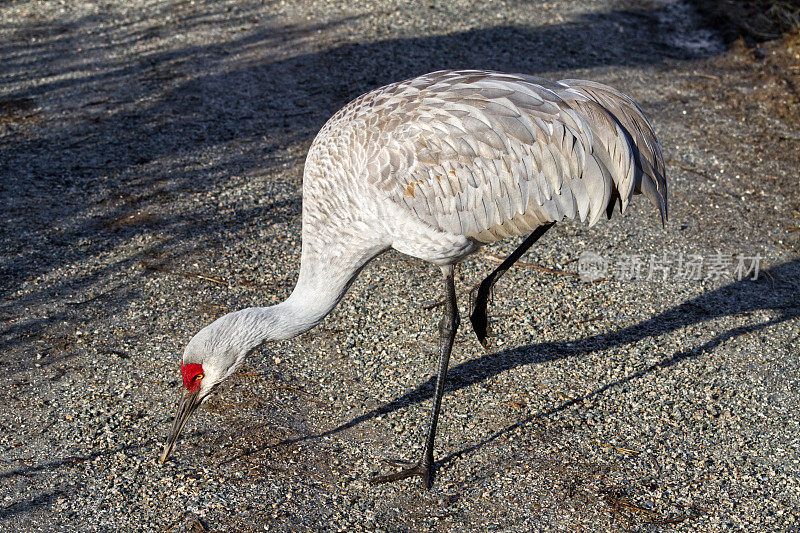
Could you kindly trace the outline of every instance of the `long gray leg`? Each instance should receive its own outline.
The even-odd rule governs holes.
[[[457,304],[454,281],[454,265],[442,267],[445,284],[445,302],[443,315],[439,324],[440,344],[440,350],[436,388],[428,432],[422,456],[418,463],[413,467],[391,474],[373,477],[370,482],[374,484],[399,480],[414,476],[422,476],[425,488],[431,488],[433,477],[434,456],[433,452],[438,420],[450,357],[455,337],[460,321]]]
[[[555,222],[539,227],[530,234],[516,250],[510,255],[470,293],[470,320],[480,343],[486,348],[488,346],[487,335],[488,320],[487,311],[488,298],[495,283],[545,232],[553,226]]]

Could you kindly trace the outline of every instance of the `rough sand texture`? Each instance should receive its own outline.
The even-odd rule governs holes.
[[[687,5],[673,2],[554,1],[545,3],[456,1],[409,3],[394,0],[272,2],[199,0],[106,2],[17,0],[0,4],[0,529],[6,531],[167,531],[354,530],[420,531],[795,530],[800,527],[799,280],[798,126],[781,97],[797,80],[800,70],[764,70],[767,59],[727,48]],[[315,331],[259,350],[228,388],[192,419],[172,458],[163,466],[155,464],[178,396],[177,355],[196,330],[228,310],[277,302],[288,294],[298,270],[302,166],[306,149],[325,120],[347,101],[378,85],[433,70],[460,66],[533,73],[557,79],[583,77],[615,85],[639,101],[662,139],[671,187],[671,218],[663,230],[652,207],[640,196],[629,213],[590,229],[577,224],[557,225],[523,261],[574,273],[580,252],[595,251],[615,262],[630,254],[650,256],[761,254],[766,270],[757,281],[731,279],[583,282],[521,265],[503,278],[492,302],[494,348],[485,353],[465,322],[457,338],[438,441],[436,486],[426,493],[415,480],[371,488],[368,477],[389,468],[383,458],[417,458],[428,414],[440,310],[423,308],[440,294],[439,270],[392,251],[368,266],[339,307]],[[463,317],[466,313],[466,290],[517,244],[509,241],[489,248],[457,270]]]

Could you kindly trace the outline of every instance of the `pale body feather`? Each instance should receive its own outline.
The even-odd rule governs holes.
[[[303,190],[304,251],[321,255],[363,253],[368,256],[389,247],[437,264],[455,263],[482,244],[527,233],[543,224],[577,218],[594,224],[616,204],[624,211],[633,193],[645,191],[666,217],[667,194],[661,152],[653,130],[635,103],[611,87],[576,79],[564,84],[530,76],[481,71],[440,71],[383,87],[359,97],[336,113],[319,132],[307,156]],[[347,243],[342,249],[334,243]]]

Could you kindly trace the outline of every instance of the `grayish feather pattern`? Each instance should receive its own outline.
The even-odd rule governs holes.
[[[643,192],[654,200],[664,220],[667,213],[667,192],[663,160],[656,136],[639,107],[625,95],[602,84],[579,80],[554,82],[531,76],[481,71],[439,71],[377,89],[344,106],[322,129],[309,152],[304,182],[304,222],[314,229],[303,237],[331,252],[324,239],[361,239],[356,229],[374,216],[415,219],[406,223],[384,218],[387,245],[395,245],[400,226],[423,224],[438,236],[464,237],[478,244],[527,233],[542,224],[576,217],[594,224],[617,203],[623,211],[634,193]]]

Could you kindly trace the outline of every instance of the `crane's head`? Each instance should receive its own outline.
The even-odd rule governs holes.
[[[183,391],[165,448],[160,458],[160,462],[164,462],[173,449],[178,438],[191,414],[204,402],[208,399],[221,383],[237,370],[252,347],[238,341],[240,337],[230,334],[233,325],[230,315],[226,315],[203,329],[194,336],[185,349],[180,366],[183,387]]]

